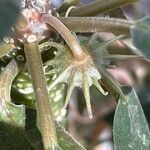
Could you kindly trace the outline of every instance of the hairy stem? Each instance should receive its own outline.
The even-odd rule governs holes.
[[[55,150],[57,146],[57,139],[56,135],[54,119],[53,118],[51,108],[50,106],[48,93],[45,76],[44,77],[44,72],[43,68],[42,59],[39,51],[37,42],[29,43],[26,42],[24,45],[24,48],[27,61],[32,80],[36,98],[36,103],[37,111],[39,116],[41,131],[43,139],[44,149],[47,150]]]
[[[59,20],[53,16],[51,15],[52,16],[48,15],[43,15],[42,17],[42,21],[47,24],[51,26],[56,29],[59,33],[64,39],[70,48],[73,54],[74,58],[78,60],[82,60],[84,58],[85,54],[82,49],[77,40],[73,35],[69,29]]]
[[[71,16],[93,16],[106,12],[110,11],[119,7],[125,5],[135,2],[140,1],[138,0],[97,0],[95,1],[90,3],[79,7],[74,9],[72,9],[72,11],[68,14]]]
[[[120,19],[104,17],[60,17],[61,22],[65,24],[71,31],[76,32],[86,33],[87,32],[111,32],[117,34],[129,34],[130,32],[130,28],[133,23],[124,19]]]

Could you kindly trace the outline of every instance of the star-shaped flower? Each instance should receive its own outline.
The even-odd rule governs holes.
[[[57,74],[57,78],[53,81],[49,87],[49,91],[50,90],[55,86],[60,83],[67,83],[68,85],[67,93],[65,102],[64,106],[66,107],[67,105],[73,90],[76,87],[80,87],[83,91],[84,96],[86,101],[87,110],[88,112],[89,118],[92,118],[92,114],[90,98],[90,94],[89,90],[90,86],[94,85],[103,95],[107,95],[108,93],[102,87],[99,82],[101,79],[101,75],[97,69],[89,52],[85,49],[87,47],[82,47],[85,53],[85,57],[82,61],[80,60],[76,60],[73,56],[71,52],[67,46],[65,47],[62,46],[63,48],[57,50],[59,51],[55,52],[55,56],[54,59],[46,63],[49,65],[53,66],[54,70],[53,68],[52,73],[54,72]]]

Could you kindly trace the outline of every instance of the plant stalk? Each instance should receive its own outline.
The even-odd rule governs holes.
[[[133,23],[124,19],[111,18],[107,17],[59,17],[61,18],[57,18],[64,24],[65,24],[68,29],[74,32],[86,33],[91,32],[111,32],[117,34],[125,34],[129,35],[130,33],[130,28],[133,24]]]
[[[44,77],[44,73],[41,55],[39,51],[37,42],[34,42],[30,43],[26,42],[24,45],[24,48],[27,61],[29,69],[31,76],[32,81],[36,99],[36,105],[40,123],[41,131],[43,139],[43,143],[44,147],[45,150],[55,150],[58,145],[57,141],[55,125],[53,117],[52,112],[50,105],[48,93],[45,76]]]
[[[43,15],[42,17],[42,21],[47,24],[51,26],[56,29],[59,33],[64,39],[70,48],[73,54],[73,55],[76,60],[83,60],[83,59],[85,56],[85,54],[77,40],[73,35],[69,29],[58,19],[55,17],[51,15]]]
[[[136,2],[140,1],[138,0],[96,0],[96,1],[89,3],[85,5],[83,5],[77,8],[72,9],[70,13],[69,12],[69,16],[93,16],[104,13],[105,12],[107,12],[115,9],[121,6]],[[63,13],[62,15],[64,15]]]

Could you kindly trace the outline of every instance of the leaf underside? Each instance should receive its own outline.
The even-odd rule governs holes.
[[[116,111],[115,112],[113,127],[113,134],[114,144],[115,150],[149,150],[150,148],[150,133],[148,125],[142,109],[141,105],[135,92],[133,89],[126,87],[122,89],[124,90],[123,91],[125,96],[125,100],[121,99],[119,100]]]

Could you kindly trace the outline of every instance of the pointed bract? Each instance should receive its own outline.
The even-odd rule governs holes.
[[[74,74],[72,78],[72,76],[70,77],[68,86],[67,93],[64,105],[65,109],[66,108],[68,104],[70,98],[73,90],[75,86],[74,83],[74,76],[75,78]]]
[[[85,73],[83,73],[83,91],[86,103],[87,110],[89,118],[92,118],[93,117],[92,112],[91,106],[90,95],[89,86],[88,79],[88,75]]]
[[[108,93],[109,92],[105,92],[103,88],[101,86],[97,80],[97,79],[94,78],[93,81],[94,86],[98,88],[97,89],[104,95],[107,95]]]
[[[86,51],[86,55],[84,59],[80,61],[81,60],[76,60],[72,55],[72,54],[69,49],[62,49],[64,50],[63,52],[59,50],[55,52],[55,56],[56,55],[53,60],[47,63],[47,65],[51,65],[56,71],[57,77],[51,84],[48,89],[49,89],[49,91],[55,86],[58,84],[63,82],[68,84],[68,88],[64,105],[64,107],[67,107],[67,105],[71,96],[72,92],[75,87],[80,87],[83,91],[86,103],[87,110],[89,118],[92,118],[92,111],[90,97],[90,86],[95,85],[103,95],[107,95],[108,93],[107,91],[106,93],[98,82],[101,78],[101,76],[99,72],[94,63],[92,58],[88,51]],[[59,71],[56,70],[60,69],[59,70]]]

